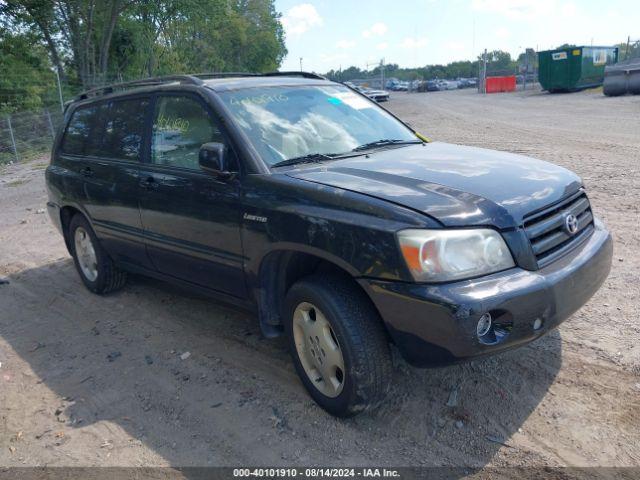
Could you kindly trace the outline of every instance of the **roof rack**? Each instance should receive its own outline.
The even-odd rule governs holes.
[[[193,74],[192,76],[203,79],[214,78],[246,77],[266,77],[289,76],[300,77],[312,79],[327,79],[324,77],[314,73],[299,71],[287,71],[283,72],[277,71],[272,72],[263,73],[249,72],[233,72],[209,73]]]
[[[299,71],[286,71],[284,72],[277,71],[261,74],[263,76],[297,76],[310,79],[326,80],[326,77],[321,75],[309,72]]]
[[[249,77],[260,76],[261,74],[253,72],[209,72],[205,73],[192,74],[192,76],[201,79],[229,78],[238,77]]]
[[[166,76],[155,77],[119,83],[94,88],[83,92],[76,96],[74,100],[83,100],[95,96],[105,95],[113,92],[117,90],[122,90],[130,88],[154,85],[158,85],[166,83],[173,83],[177,82],[183,84],[202,85],[203,81],[195,76],[191,75],[170,75]]]
[[[130,88],[175,83],[191,85],[202,85],[205,79],[243,77],[269,77],[290,76],[301,77],[311,79],[326,80],[325,77],[314,73],[298,71],[290,71],[282,72],[277,71],[265,73],[245,72],[223,72],[203,73],[188,75],[172,75],[155,77],[113,84],[94,88],[83,92],[77,95],[73,101],[77,101],[112,93],[118,90],[124,90]]]

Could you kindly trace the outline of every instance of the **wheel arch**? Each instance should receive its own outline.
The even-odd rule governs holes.
[[[69,238],[68,231],[72,218],[77,214],[82,215],[87,221],[95,233],[94,223],[91,218],[81,205],[70,203],[60,206],[60,223],[64,240],[69,253],[72,254],[71,243],[71,239]]]
[[[331,273],[349,279],[370,303],[379,316],[379,311],[367,293],[356,279],[360,275],[354,268],[338,258],[328,255],[324,252],[316,252],[307,248],[298,249],[289,246],[272,250],[263,257],[258,267],[255,289],[255,296],[258,307],[260,326],[266,337],[274,337],[282,334],[283,309],[285,296],[290,287],[301,278],[320,272]]]
[[[71,240],[69,236],[69,227],[72,219],[76,214],[80,214],[87,218],[87,217],[78,207],[67,205],[60,208],[60,222],[62,229],[63,236],[68,252],[72,254]]]

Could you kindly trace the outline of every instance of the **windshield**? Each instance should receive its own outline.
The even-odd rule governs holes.
[[[335,155],[349,152],[360,146],[384,140],[392,140],[412,142],[417,140],[415,134],[376,104],[341,85],[327,86],[311,86],[252,88],[220,93],[221,97],[238,123],[267,164],[272,165],[288,160],[315,154]]]

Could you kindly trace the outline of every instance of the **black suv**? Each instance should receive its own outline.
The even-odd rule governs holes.
[[[84,92],[69,105],[46,172],[50,216],[61,232],[84,284],[94,293],[108,293],[123,286],[130,271],[181,283],[255,311],[265,336],[287,335],[296,369],[311,396],[333,415],[348,416],[380,403],[391,381],[390,344],[394,344],[409,363],[419,366],[439,365],[499,352],[534,340],[560,324],[587,301],[608,276],[612,253],[611,235],[594,216],[580,178],[563,168],[524,156],[429,141],[373,101],[346,86],[304,72],[162,77]]]

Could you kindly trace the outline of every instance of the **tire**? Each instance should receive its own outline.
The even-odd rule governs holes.
[[[117,268],[112,260],[100,245],[92,228],[84,216],[77,213],[70,221],[68,232],[69,243],[76,268],[85,286],[92,292],[98,294],[104,294],[115,291],[123,287],[126,282],[126,272]],[[77,252],[78,247],[82,249],[86,245],[93,249],[94,261],[88,260],[92,257],[83,256],[83,252]],[[80,239],[78,244],[76,237],[78,235]]]
[[[289,346],[296,370],[309,394],[323,409],[335,416],[348,417],[379,406],[387,395],[392,369],[388,339],[379,315],[366,296],[351,279],[331,274],[315,274],[298,281],[288,291],[285,302],[286,313],[285,324]],[[335,346],[342,358],[344,369],[333,366],[341,364],[331,359],[337,358]],[[314,329],[325,334],[313,335],[307,329]],[[324,326],[326,320],[329,330]]]

